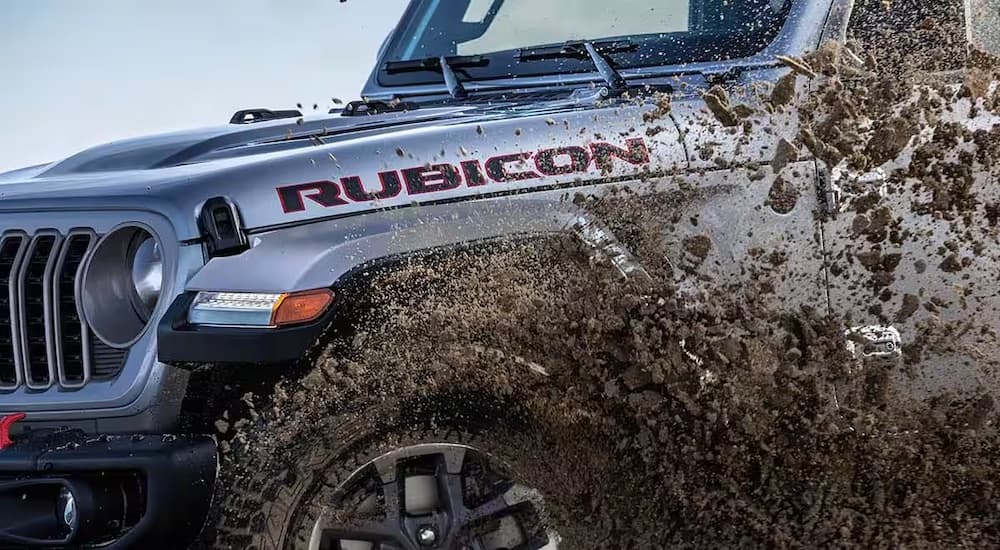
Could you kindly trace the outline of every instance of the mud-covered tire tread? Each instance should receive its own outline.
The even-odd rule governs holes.
[[[206,546],[222,549],[277,550],[307,548],[312,527],[318,517],[318,510],[308,505],[308,499],[323,491],[332,492],[346,477],[374,458],[385,452],[384,442],[388,436],[402,445],[431,442],[474,444],[494,421],[464,419],[460,422],[449,422],[447,417],[435,417],[413,425],[413,420],[406,422],[407,427],[388,425],[375,429],[352,420],[332,417],[325,427],[314,427],[310,432],[316,436],[306,447],[304,455],[279,473],[255,463],[260,457],[252,456],[240,466],[243,471],[252,473],[227,487],[224,494],[217,496],[217,516],[210,531],[215,540]],[[474,432],[466,426],[458,429],[457,424],[475,425]]]

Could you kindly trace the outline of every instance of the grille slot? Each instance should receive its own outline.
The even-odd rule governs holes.
[[[25,383],[30,389],[45,390],[52,385],[54,377],[53,353],[49,350],[50,332],[53,318],[51,289],[48,283],[51,277],[61,239],[60,234],[44,232],[37,234],[32,238],[19,270],[18,282],[19,316],[22,370],[25,376]]]
[[[42,391],[57,385],[61,389],[80,389],[92,380],[106,380],[116,377],[124,366],[128,351],[108,347],[96,337],[83,320],[79,291],[83,265],[100,237],[91,229],[75,229],[64,235],[54,230],[42,230],[30,236],[21,231],[9,231],[0,236],[0,391],[11,391],[24,386],[31,390]]]
[[[65,388],[78,388],[86,384],[91,378],[90,344],[91,332],[82,322],[82,312],[77,299],[80,268],[84,259],[96,242],[96,235],[90,231],[74,231],[68,235],[62,247],[55,269],[52,291],[55,312],[53,330],[55,349],[56,368],[61,386]]]
[[[19,363],[15,358],[19,350],[17,342],[16,324],[14,321],[17,317],[17,300],[15,299],[16,277],[23,252],[28,240],[24,234],[8,234],[0,238],[0,390],[8,390],[16,388],[21,384],[22,379]]]

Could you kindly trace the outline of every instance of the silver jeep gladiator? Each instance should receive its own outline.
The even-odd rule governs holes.
[[[781,132],[731,132],[712,110],[710,88],[737,90],[776,82],[792,71],[781,59],[796,59],[831,41],[844,40],[853,4],[850,0],[575,0],[413,0],[383,47],[360,100],[318,116],[291,110],[250,109],[236,113],[227,125],[117,142],[89,149],[61,161],[0,174],[0,547],[186,548],[209,517],[219,459],[205,400],[184,399],[193,393],[192,373],[208,365],[244,365],[241,376],[276,372],[303,359],[338,317],[358,273],[408,257],[498,240],[568,232],[609,253],[627,275],[637,270],[621,245],[567,197],[654,182],[699,191],[697,229],[682,219],[677,232],[710,235],[714,270],[737,277],[740,263],[755,250],[780,248],[804,276],[783,281],[775,294],[836,312],[853,311],[867,354],[897,354],[912,325],[880,326],[867,300],[832,269],[828,251],[845,247],[847,218],[836,216],[857,184],[878,185],[879,174],[850,175],[805,152],[774,166],[781,139],[797,136],[795,110],[772,112]],[[468,542],[468,548],[555,548],[558,538],[508,510],[536,496],[518,484],[475,505],[462,499],[463,464],[482,460],[474,447],[430,436],[358,466],[359,476],[369,465],[380,473],[382,495],[396,495],[401,512],[380,523],[340,529],[330,517],[305,514],[306,498],[268,509],[266,519],[246,527],[246,548],[459,548],[465,527],[485,517],[500,518],[495,529]],[[775,181],[792,172],[811,189],[781,208],[767,200]],[[908,284],[947,288],[961,276],[914,273]],[[181,422],[200,415],[208,419],[199,434]],[[395,472],[416,460],[422,467],[398,480]],[[946,231],[928,233],[927,242],[947,241]],[[657,103],[662,94],[670,95],[669,111]]]

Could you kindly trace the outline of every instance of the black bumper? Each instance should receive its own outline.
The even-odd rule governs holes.
[[[193,326],[187,323],[188,310],[196,293],[186,293],[177,297],[161,320],[157,328],[158,360],[169,364],[200,363],[283,363],[301,358],[312,346],[330,324],[335,314],[333,307],[318,320],[311,323],[283,328],[248,328]]]
[[[149,436],[93,436],[74,431],[18,439],[12,446],[0,451],[0,547],[77,547],[81,544],[111,542],[102,548],[184,549],[193,541],[203,526],[211,503],[218,466],[215,442],[211,437]],[[72,531],[59,522],[58,504],[52,499],[65,489],[73,491],[79,526]]]

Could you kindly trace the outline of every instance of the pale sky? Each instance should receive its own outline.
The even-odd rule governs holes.
[[[295,108],[296,102],[311,110],[314,102],[327,111],[333,98],[356,99],[374,63],[378,48],[398,19],[408,0],[150,0],[0,0],[0,172],[62,158],[92,145],[152,133],[225,123],[240,108]]]

